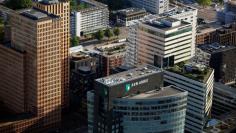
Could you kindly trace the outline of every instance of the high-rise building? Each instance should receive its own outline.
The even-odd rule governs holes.
[[[214,118],[218,118],[223,115],[227,114],[227,113],[235,111],[236,107],[236,88],[229,86],[223,84],[218,82],[215,82],[214,85],[213,99],[212,112],[212,117]]]
[[[114,114],[118,116],[121,121],[120,125],[114,125],[114,130],[118,129],[119,130],[124,133],[139,133],[162,132],[173,132],[184,133],[185,119],[186,115],[187,99],[187,91],[184,91],[174,86],[169,86],[163,88],[142,93],[138,94],[129,95],[121,98],[117,98],[112,102]]]
[[[113,102],[118,98],[121,98],[129,95],[136,94],[140,94],[149,91],[159,89],[163,84],[163,72],[157,68],[149,65],[146,65],[124,72],[113,75],[95,80],[95,89],[94,96],[90,95],[90,98],[94,97],[94,99],[88,99],[90,102],[95,104],[89,104],[89,108],[93,105],[94,111],[89,110],[88,112],[93,114],[88,114],[89,124],[90,130],[96,133],[111,132],[119,132],[123,131],[121,128],[121,118],[119,115],[115,115],[113,111],[114,110],[114,106]],[[93,117],[95,119],[89,119]],[[166,122],[162,123],[166,125]]]
[[[79,9],[73,9],[71,15],[70,24],[71,22],[71,31],[70,31],[72,36],[78,36],[78,37],[89,34],[97,32],[99,30],[103,30],[107,28],[109,24],[109,13],[108,6],[102,3],[98,2],[94,0],[78,0],[80,1],[78,5],[77,5]]]
[[[69,55],[70,37],[70,2],[67,0],[40,0],[39,2],[35,2],[34,5],[37,8],[47,12],[50,13],[57,15],[61,18],[62,23],[61,28],[62,32],[61,41],[61,75],[62,81],[61,79],[62,93],[61,91],[62,97],[62,106],[63,108],[67,108],[69,105]]]
[[[174,5],[172,4],[170,5],[174,7],[173,8],[166,12],[160,15],[161,16],[166,16],[178,19],[179,20],[187,22],[192,24],[192,39],[191,52],[191,56],[192,58],[195,54],[195,49],[196,33],[197,29],[196,31],[197,25],[197,17],[198,9],[197,9],[193,7],[184,5],[180,3]]]
[[[193,63],[187,64],[179,63],[181,64],[178,64],[173,67],[168,68],[164,73],[164,79],[165,85],[174,85],[188,92],[187,108],[186,115],[185,129],[187,132],[196,133],[202,133],[211,111],[213,95],[214,70],[205,66]]]
[[[198,53],[193,59],[193,61],[199,63],[197,64],[202,64],[210,67],[214,69],[214,77],[216,82],[230,83],[234,83],[236,80],[236,60],[232,60],[236,55],[236,47],[231,45],[221,45],[217,43],[214,43],[210,44],[205,44],[199,45],[196,49]]]
[[[142,8],[146,9],[149,12],[156,14],[161,14],[167,11],[168,11],[169,7],[169,0],[129,0],[131,3],[133,7]]]
[[[181,21],[177,19],[169,17],[163,17],[165,18],[152,19],[144,20],[144,21],[133,26],[133,29],[130,31],[128,41],[128,52],[126,57],[126,61],[131,65],[135,65],[140,63],[144,63],[154,65],[159,67],[163,67],[172,66],[177,63],[191,59],[193,54],[192,47],[192,25],[187,22]]]
[[[0,64],[1,71],[0,72],[0,83],[1,87],[0,92],[0,99],[10,111],[12,114],[7,115],[5,119],[1,119],[0,132],[4,133],[21,132],[44,132],[49,129],[58,127],[60,125],[61,117],[61,95],[62,91],[61,80],[61,71],[62,67],[61,62],[61,45],[62,37],[61,18],[52,14],[35,8],[25,9],[18,11],[11,12],[10,17],[11,33],[12,31],[11,40],[11,44],[0,45],[0,50],[1,54],[0,59],[1,63]]]

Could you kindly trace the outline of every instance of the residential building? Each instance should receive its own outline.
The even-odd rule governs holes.
[[[199,46],[198,46],[197,50],[198,54],[193,58],[193,61],[210,67],[214,69],[215,71],[215,76],[214,74],[215,80],[216,82],[231,83],[231,82],[234,83],[236,79],[236,62],[235,60],[231,60],[235,57],[236,53],[236,47],[231,45],[220,45],[217,43],[214,43],[210,44],[203,44]]]
[[[197,17],[198,9],[197,9],[193,7],[184,5],[180,3],[176,3],[178,4],[173,5],[175,4],[170,4],[170,7],[172,7],[169,11],[164,13],[159,16],[163,17],[161,16],[166,16],[170,17],[183,21],[187,22],[192,24],[192,39],[191,52],[191,56],[192,58],[195,54],[195,46],[197,26]]]
[[[61,58],[62,56],[61,62],[62,67],[61,70],[62,77],[61,75],[62,81],[61,79],[62,85],[62,93],[61,91],[62,97],[62,107],[66,109],[69,105],[69,56],[70,38],[70,2],[66,0],[42,0],[44,1],[36,2],[34,3],[34,7],[35,7],[42,10],[52,14],[58,15],[61,19],[62,23],[61,30],[63,31],[62,34],[63,35],[62,38],[61,43],[62,41],[61,48]]]
[[[196,45],[205,44],[209,44],[213,42],[215,33],[216,33],[216,28],[214,28],[210,25],[206,24],[202,25],[199,25],[197,28],[196,41]]]
[[[160,14],[165,12],[169,10],[169,0],[128,0],[130,1],[132,6],[135,7],[139,8],[143,8],[147,11],[155,14]]]
[[[71,31],[70,31],[72,36],[76,36],[78,37],[89,34],[97,32],[99,30],[103,30],[107,28],[109,24],[109,13],[108,6],[102,3],[98,2],[94,0],[80,0],[77,6],[78,6],[78,9],[73,9],[71,15],[70,24],[71,22]]]
[[[131,65],[135,66],[136,64],[143,63],[149,64],[163,68],[165,67],[172,66],[177,63],[191,59],[193,52],[191,48],[192,46],[192,25],[187,22],[181,21],[177,19],[169,17],[162,18],[157,18],[144,20],[131,28],[134,28],[130,31],[128,39],[128,52],[126,58],[126,62]]]
[[[116,17],[116,22],[118,25],[125,26],[129,26],[134,24],[133,20],[134,21],[136,21],[142,19],[145,15],[146,17],[147,13],[145,9],[133,8],[126,8],[128,9],[124,9],[113,12],[113,13]]]
[[[123,42],[119,43],[114,43],[106,45],[99,46],[95,48],[92,52],[96,53],[95,56],[98,60],[98,76],[101,77],[107,76],[111,74],[112,70],[113,69],[122,65],[123,65],[126,52],[126,44]]]
[[[236,88],[225,85],[219,82],[215,82],[214,85],[213,99],[212,112],[212,117],[215,118],[220,118],[220,116],[227,114],[227,113],[235,111],[236,107]]]
[[[62,78],[62,67],[61,61],[63,57],[61,56],[62,34],[61,18],[50,13],[34,8],[24,9],[17,11],[10,11],[11,39],[11,44],[0,45],[0,53],[1,51],[0,59],[1,63],[0,64],[1,71],[0,72],[0,83],[1,87],[0,92],[0,99],[1,101],[9,111],[6,111],[8,115],[3,115],[4,118],[0,120],[0,133],[25,132],[46,132],[55,128],[59,128],[61,120],[62,96],[62,92],[64,89],[61,84]]]
[[[209,116],[210,118],[211,107],[212,109],[213,90],[214,74],[214,70],[203,65],[191,63],[189,64],[185,64],[181,63],[172,67],[168,68],[164,73],[164,79],[165,85],[174,85],[186,91],[188,91],[187,106],[186,116],[185,129],[186,132],[197,133],[202,133],[206,123],[207,123]]]
[[[228,24],[232,23],[236,21],[236,1],[234,0],[226,0],[228,1],[224,1],[224,6],[223,10],[219,10],[217,13],[217,17],[218,21],[224,24]]]
[[[136,94],[140,93],[139,94],[153,90],[159,89],[163,84],[163,72],[159,69],[155,67],[148,65],[143,65],[131,70],[112,75],[98,79],[95,80],[95,84],[94,99],[88,99],[88,101],[94,101],[93,107],[94,106],[93,112],[92,110],[88,111],[88,113],[92,113],[93,114],[88,114],[88,118],[92,118],[88,126],[89,127],[93,128],[88,130],[98,133],[107,132],[122,132],[121,127],[121,119],[118,115],[114,115],[114,103],[113,103],[117,98],[121,98],[129,95]]]

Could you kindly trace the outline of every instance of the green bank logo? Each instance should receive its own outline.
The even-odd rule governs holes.
[[[131,89],[131,84],[126,84],[125,89],[126,93],[127,92]]]

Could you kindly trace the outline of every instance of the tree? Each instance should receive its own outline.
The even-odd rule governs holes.
[[[109,28],[108,27],[105,31],[105,36],[108,37],[108,41],[113,35],[113,34]]]
[[[77,8],[77,4],[76,0],[70,0],[70,9],[72,10],[76,10]]]
[[[94,37],[100,41],[104,38],[104,32],[102,30],[98,30],[100,31],[96,32],[94,36],[96,36]]]
[[[7,7],[12,9],[15,10],[24,8],[28,8],[32,6],[32,0],[6,0],[5,3],[5,4]]]
[[[117,27],[113,29],[114,36],[115,35],[118,37],[120,33],[120,29]]]
[[[210,0],[198,0],[199,5],[203,5],[201,6],[205,7],[210,5],[212,1]]]
[[[71,47],[73,47],[78,46],[79,42],[79,37],[76,36],[72,38],[71,41]]]

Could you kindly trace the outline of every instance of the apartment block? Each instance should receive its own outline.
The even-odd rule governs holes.
[[[89,34],[97,32],[99,30],[103,30],[107,28],[109,24],[109,13],[108,6],[102,3],[98,2],[94,0],[80,0],[78,3],[78,9],[72,10],[70,22],[71,24],[71,29],[70,31],[72,36],[76,36],[78,37]]]
[[[129,0],[131,3],[133,7],[142,8],[143,8],[149,12],[156,14],[161,14],[169,10],[169,0]]]
[[[185,64],[182,63],[178,64],[173,67],[168,68],[164,73],[164,79],[165,85],[174,85],[188,92],[186,118],[185,126],[185,130],[186,132],[197,133],[202,133],[207,121],[210,116],[211,108],[212,108],[213,92],[214,74],[214,70],[203,65],[201,65],[193,63]]]

